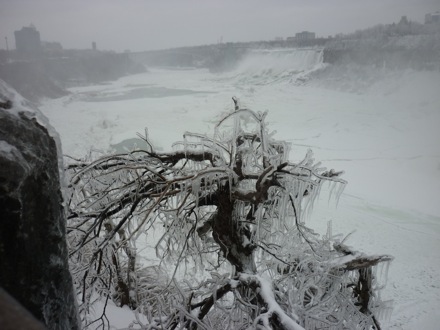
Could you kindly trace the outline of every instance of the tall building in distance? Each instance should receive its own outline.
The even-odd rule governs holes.
[[[438,11],[434,13],[429,13],[425,15],[425,24],[434,24],[432,23],[439,24],[440,22],[440,12]]]
[[[41,43],[40,34],[32,24],[28,27],[23,27],[20,31],[14,31],[16,48],[18,52],[31,55],[33,54],[37,54],[41,52]]]
[[[316,37],[314,32],[304,31],[302,32],[296,33],[295,36],[296,40],[300,41],[303,40],[311,40],[316,38],[314,37]]]

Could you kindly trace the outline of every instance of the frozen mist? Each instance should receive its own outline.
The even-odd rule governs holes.
[[[147,127],[154,144],[165,150],[170,150],[172,143],[181,139],[185,131],[205,133],[213,130],[213,120],[233,107],[231,96],[236,95],[243,106],[258,111],[269,110],[268,118],[271,129],[276,130],[276,137],[291,142],[295,161],[301,159],[309,147],[313,150],[316,158],[330,168],[344,169],[348,184],[336,209],[323,198],[315,207],[313,216],[308,221],[308,226],[323,234],[330,219],[334,233],[352,233],[346,243],[369,254],[389,254],[396,257],[389,270],[387,287],[382,293],[382,299],[394,300],[394,312],[382,322],[386,329],[435,329],[440,320],[437,311],[440,300],[440,257],[438,253],[440,245],[440,151],[439,147],[440,97],[438,91],[440,73],[410,70],[394,71],[383,68],[360,69],[354,66],[327,68],[318,49],[309,50],[257,51],[238,65],[235,71],[221,74],[214,74],[202,69],[183,70],[159,68],[149,68],[150,72],[122,78],[110,84],[70,89],[72,94],[59,99],[46,101],[40,108],[60,134],[64,153],[76,157],[82,157],[92,149],[106,151],[126,140],[133,138]],[[114,308],[115,328],[127,327],[130,322],[130,312]]]

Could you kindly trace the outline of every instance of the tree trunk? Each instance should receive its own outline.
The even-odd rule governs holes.
[[[239,220],[234,217],[234,209],[235,203],[230,197],[229,187],[223,187],[218,193],[217,213],[214,219],[212,227],[214,240],[218,243],[225,258],[235,267],[236,273],[244,272],[245,273],[256,274],[256,267],[254,257],[255,246],[250,243],[250,232]]]

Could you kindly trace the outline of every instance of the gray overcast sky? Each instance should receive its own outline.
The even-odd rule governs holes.
[[[0,48],[6,49],[5,37],[8,38],[10,48],[15,48],[13,32],[33,23],[39,31],[43,41],[60,41],[64,48],[90,48],[92,41],[96,41],[99,49],[122,51],[126,49],[136,51],[215,43],[221,39],[225,42],[264,40],[271,40],[277,37],[285,38],[303,30],[316,32],[318,36],[325,36],[352,32],[382,23],[386,24],[399,21],[401,16],[405,15],[411,20],[423,23],[425,14],[440,10],[440,0],[0,0]]]

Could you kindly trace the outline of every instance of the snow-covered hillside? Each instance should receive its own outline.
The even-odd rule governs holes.
[[[55,100],[47,100],[40,108],[60,134],[64,153],[76,157],[82,157],[92,149],[107,151],[116,145],[121,149],[147,127],[153,143],[159,148],[170,149],[173,142],[181,139],[185,131],[208,133],[213,131],[213,120],[234,107],[230,97],[237,96],[242,106],[258,111],[268,110],[269,129],[277,131],[276,138],[291,141],[294,160],[302,159],[307,149],[313,149],[316,158],[329,168],[346,171],[344,178],[349,182],[336,209],[324,198],[319,202],[309,220],[309,226],[322,233],[326,230],[328,220],[332,220],[333,233],[351,234],[346,243],[369,254],[389,254],[395,257],[389,270],[387,287],[382,293],[384,300],[393,300],[394,312],[382,321],[386,329],[437,329],[440,319],[437,308],[440,304],[440,205],[438,201],[440,194],[440,111],[440,72],[394,71],[383,68],[369,68],[354,66],[324,66],[318,50],[284,52],[271,51],[259,51],[243,61],[235,72],[219,75],[203,70],[168,70],[151,68],[150,72],[123,78],[111,84],[71,89],[71,95]],[[117,327],[127,326],[129,322],[125,323],[119,318]]]

